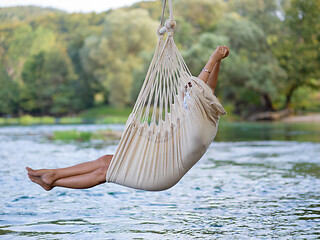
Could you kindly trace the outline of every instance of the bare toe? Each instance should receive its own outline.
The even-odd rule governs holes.
[[[47,191],[50,191],[53,187],[50,185],[45,183],[41,178],[42,177],[38,177],[28,174],[29,177],[31,181],[39,185],[44,189]]]
[[[30,174],[34,176],[39,176],[42,174],[40,172],[29,167],[26,167],[26,169],[28,172],[28,174]]]
[[[28,167],[26,167],[27,171],[28,171],[28,175],[30,175],[36,177],[40,177],[42,181],[48,185],[50,185],[55,181],[55,177],[54,172],[52,169],[43,169],[35,170]]]

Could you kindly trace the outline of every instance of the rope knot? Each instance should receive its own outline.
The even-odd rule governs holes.
[[[174,32],[176,27],[176,23],[172,18],[169,18],[167,21],[166,19],[165,26],[167,30],[167,32]]]
[[[157,30],[157,33],[159,37],[163,35],[167,32],[168,34],[168,36],[172,36],[174,32],[176,27],[176,23],[173,19],[169,18],[165,23],[163,27],[160,25]]]

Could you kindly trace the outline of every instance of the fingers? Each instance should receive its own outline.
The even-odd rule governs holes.
[[[226,46],[221,46],[224,48],[228,50],[229,52],[229,48]]]
[[[230,52],[229,48],[225,46],[225,47],[227,51],[226,58],[228,56]]]
[[[223,54],[225,57],[228,52],[227,49],[223,47]]]
[[[211,56],[212,57],[217,60],[220,60],[226,58],[229,54],[229,48],[226,46],[217,46],[217,47],[214,52]]]
[[[228,57],[230,51],[228,47],[226,46],[222,46],[223,50],[224,48],[223,54],[224,52],[224,55],[222,59]]]
[[[222,46],[218,46],[217,49],[217,54],[220,60],[225,54],[225,48]]]

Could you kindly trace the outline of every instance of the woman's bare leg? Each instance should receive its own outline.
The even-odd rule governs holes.
[[[78,178],[72,179],[73,183],[70,188],[80,188],[78,187],[74,187],[75,185],[74,181],[79,180],[80,182],[83,178],[81,177],[88,177],[90,173],[93,173],[92,176],[97,177],[100,173],[104,171],[106,172],[112,159],[113,155],[105,155],[95,160],[75,165],[70,167],[57,169],[46,169],[34,170],[28,167],[27,166],[28,174],[30,180],[42,186],[46,190],[51,190],[55,186],[59,186],[60,182],[63,187],[68,187],[68,183],[66,183],[71,181],[71,177],[76,177]],[[77,186],[85,186],[84,188],[90,187],[92,185],[92,181],[87,185],[81,183]],[[57,182],[57,180],[68,179],[61,183],[61,181]],[[97,178],[98,182],[101,183],[100,178]]]
[[[52,187],[57,187],[55,186],[70,188],[77,189],[81,189],[90,188],[95,186],[106,182],[106,175],[108,168],[108,166],[104,166],[92,172],[80,175],[73,176],[56,180],[52,185]]]
[[[86,173],[91,172],[95,170],[100,167],[100,161],[101,160],[97,159],[95,160],[75,165],[70,167],[55,169],[44,169],[34,170],[28,167],[26,167],[27,170],[29,175],[37,177],[41,177],[44,182],[50,185],[51,184],[58,179]]]

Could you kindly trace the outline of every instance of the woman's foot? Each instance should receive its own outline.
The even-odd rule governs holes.
[[[34,170],[28,167],[26,167],[27,172],[28,170],[28,175],[31,180],[30,176],[40,178],[43,183],[49,186],[51,186],[56,179],[55,179],[54,175],[54,171],[51,169],[46,169]]]
[[[44,189],[47,191],[51,191],[49,190],[53,189],[53,186],[50,185],[44,182],[41,177],[31,175],[28,171],[28,176],[31,181],[38,184]]]

